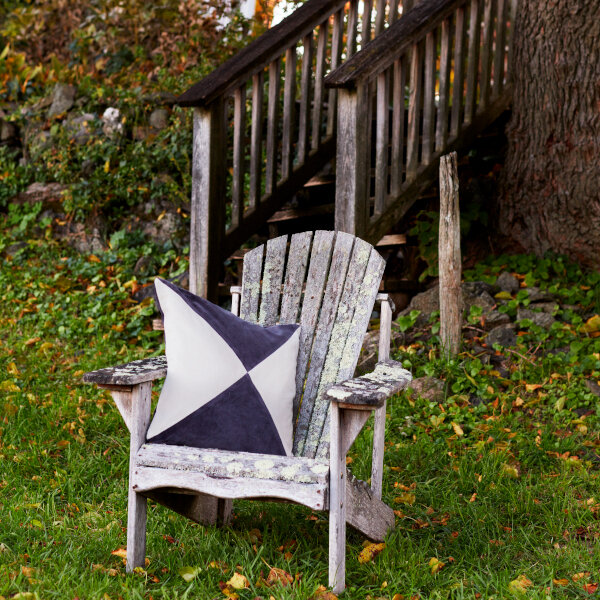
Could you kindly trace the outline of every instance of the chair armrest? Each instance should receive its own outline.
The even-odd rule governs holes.
[[[406,388],[412,379],[412,375],[397,362],[392,360],[388,360],[377,363],[374,372],[333,385],[325,392],[327,397],[333,402],[338,403],[341,407],[352,408],[359,410],[373,410],[382,406],[385,400],[391,396]]]
[[[130,386],[151,381],[165,376],[167,372],[167,366],[166,355],[156,357],[138,360],[125,364],[98,370],[84,374],[83,381],[87,383],[92,383],[103,386]]]

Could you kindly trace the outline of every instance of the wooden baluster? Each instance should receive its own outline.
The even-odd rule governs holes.
[[[509,27],[508,43],[507,64],[506,83],[511,82],[512,78],[512,72],[513,42],[514,36],[515,18],[517,10],[517,0],[510,0]]]
[[[326,65],[326,57],[329,27],[328,26],[328,19],[320,25],[318,37],[316,62],[315,81],[312,116],[312,132],[311,149],[316,150],[320,146],[322,129],[321,128],[323,108],[324,85],[323,81]]]
[[[370,168],[370,157],[367,161],[366,146],[366,137],[371,134],[367,123],[369,102],[367,86],[359,85],[357,89],[340,89],[338,96],[338,119],[336,169],[335,229],[353,234],[360,237],[365,236],[368,214],[368,197],[366,187],[367,172]]]
[[[378,75],[377,79],[376,110],[376,151],[375,174],[375,194],[374,215],[377,216],[381,215],[385,209],[385,205],[387,196],[388,176],[388,161],[389,129],[388,72],[384,71]]]
[[[376,9],[375,32],[375,38],[383,31],[385,22],[385,11],[387,0],[376,0]]]
[[[402,181],[402,177],[404,157],[405,129],[405,94],[407,63],[406,54],[394,62],[393,70],[393,96],[392,141],[391,174],[391,194],[393,198],[399,197]]]
[[[246,82],[234,91],[234,128],[233,151],[233,167],[232,200],[231,229],[238,227],[242,221],[244,209],[244,180],[245,174],[244,145],[244,141],[246,122]]]
[[[482,37],[481,62],[480,95],[480,109],[484,110],[489,103],[490,91],[490,82],[493,56],[492,52],[495,4],[495,0],[485,0],[484,8],[483,31]]]
[[[262,156],[262,134],[264,79],[263,70],[253,76],[252,93],[252,112],[251,135],[250,176],[249,205],[249,210],[253,210],[259,205],[261,194],[261,181],[263,157]]]
[[[265,193],[269,195],[273,193],[277,180],[277,165],[278,131],[279,119],[278,117],[279,109],[281,61],[279,57],[269,65],[269,81],[268,98],[267,121],[266,157],[265,188]]]
[[[343,24],[344,10],[340,9],[334,16],[333,23],[331,50],[331,71],[335,70],[341,63],[343,35]],[[328,138],[335,133],[335,129],[337,110],[337,91],[330,88],[328,98],[328,113],[326,134]]]
[[[435,86],[437,69],[436,68],[437,55],[436,32],[432,31],[427,34],[425,45],[424,96],[423,121],[422,146],[422,161],[425,165],[430,163],[432,154],[434,150],[435,118]]]
[[[506,4],[505,0],[497,0],[496,32],[495,41],[492,97],[497,97],[501,94],[504,84],[504,70],[505,44]]]
[[[451,128],[451,139],[455,139],[458,135],[461,121],[461,113],[463,104],[464,84],[465,32],[465,7],[462,6],[457,9],[455,17],[454,59],[454,73],[452,95]]]
[[[412,45],[411,54],[411,73],[408,118],[407,162],[407,180],[410,181],[416,177],[418,167],[419,149],[419,135],[422,100],[422,63],[423,51],[421,43],[416,43]]]
[[[480,0],[471,0],[470,10],[469,25],[468,57],[467,60],[467,79],[464,121],[468,125],[472,122],[475,112],[477,81],[479,57],[480,35]]]
[[[221,256],[222,239],[224,234],[225,213],[224,192],[226,176],[226,157],[225,104],[221,96],[206,108],[194,108],[191,211],[190,254],[190,291],[216,302],[221,260],[225,258]]]
[[[414,0],[404,0],[402,4],[402,14],[405,15],[412,9],[415,3]]]
[[[347,57],[349,58],[356,53],[357,47],[357,37],[358,15],[358,0],[351,0],[349,6],[347,32]]]
[[[371,37],[371,22],[372,4],[372,0],[363,0],[362,32],[361,39],[361,50],[370,41]]]
[[[439,95],[436,135],[436,152],[443,151],[447,145],[448,135],[448,116],[451,50],[451,23],[449,17],[442,22],[441,31],[440,58]]]
[[[297,60],[296,47],[294,46],[286,50],[285,61],[284,101],[283,110],[282,152],[282,181],[289,178],[293,169],[293,145],[292,138],[294,129],[296,88],[296,72]]]
[[[313,54],[313,35],[311,31],[304,39],[303,44],[302,71],[301,76],[301,90],[299,122],[299,133],[297,149],[297,156],[298,164],[301,165],[305,163],[308,150],[309,138],[309,116],[311,89]]]
[[[388,17],[389,25],[392,25],[398,18],[399,0],[392,0],[390,1]]]

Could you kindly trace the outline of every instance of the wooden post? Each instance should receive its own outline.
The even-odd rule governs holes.
[[[207,108],[194,108],[194,119],[191,209],[190,259],[190,291],[211,300],[216,300],[219,274],[221,262],[221,245],[224,232],[224,216],[225,212],[224,193],[226,171],[225,152],[225,121],[223,98],[218,98]]]
[[[366,154],[368,130],[368,106],[366,86],[359,85],[357,89],[340,89],[338,97],[338,118],[336,168],[335,229],[356,235],[360,237],[365,235],[368,216],[368,191],[366,185],[367,171],[370,167],[370,158]]]
[[[460,238],[460,221],[457,164],[457,152],[452,153],[441,157],[439,174],[440,190],[439,254],[440,334],[443,352],[448,358],[457,354],[460,348],[462,319],[461,314],[461,261]]]

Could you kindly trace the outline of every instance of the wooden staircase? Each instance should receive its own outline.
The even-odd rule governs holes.
[[[500,115],[510,103],[511,36],[516,0],[423,0],[413,6],[413,0],[310,0],[180,97],[177,104],[194,108],[190,261],[190,290],[213,299],[217,296],[223,263],[255,234],[268,227],[271,238],[303,221],[352,233],[376,245],[436,179],[440,155],[469,146],[475,136]],[[297,207],[289,202],[302,195],[314,198]],[[334,177],[320,178],[326,164]]]

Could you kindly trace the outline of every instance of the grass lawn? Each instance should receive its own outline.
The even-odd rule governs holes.
[[[161,352],[161,334],[151,331],[152,303],[135,304],[130,295],[148,280],[132,272],[139,254],[150,256],[148,271],[170,277],[186,267],[172,248],[128,247],[121,235],[108,253],[84,256],[55,243],[41,227],[36,236],[0,217],[0,342],[0,598],[78,599],[163,598],[333,598],[322,588],[327,582],[328,517],[299,507],[262,503],[236,502],[233,526],[220,530],[203,528],[150,503],[146,569],[126,576],[121,551],[125,545],[127,456],[127,431],[107,393],[81,383],[82,372]],[[538,261],[523,256],[491,260],[466,277],[492,281],[504,269],[521,275],[522,285],[550,290],[562,302],[550,331],[522,321],[514,351],[496,350],[497,362],[486,364],[475,352],[476,338],[466,343],[463,354],[449,365],[439,359],[435,322],[411,334],[411,342],[397,353],[416,376],[432,375],[445,380],[445,400],[439,404],[408,395],[390,401],[383,498],[397,510],[396,528],[383,547],[371,547],[373,558],[359,562],[365,539],[351,531],[348,537],[348,587],[343,597],[353,599],[470,598],[594,598],[600,578],[599,400],[587,386],[600,379],[597,274],[587,274],[556,256]],[[353,472],[363,479],[369,477],[368,428],[350,452]],[[282,569],[294,579],[294,585],[266,584],[271,568]],[[223,586],[237,573],[243,574],[250,587],[233,591]],[[528,301],[519,293],[503,305],[511,313]],[[478,331],[477,312],[472,310],[468,331]]]

